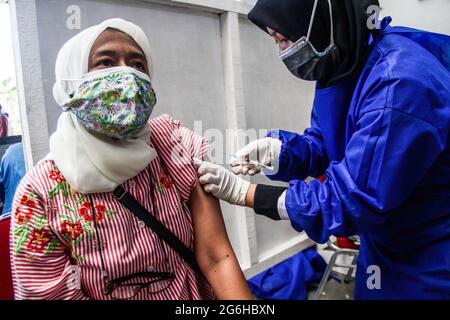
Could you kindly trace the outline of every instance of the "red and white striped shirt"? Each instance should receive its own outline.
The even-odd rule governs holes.
[[[197,278],[196,274],[173,249],[159,240],[155,233],[141,222],[109,193],[100,193],[89,196],[76,192],[72,192],[67,182],[51,160],[42,160],[24,177],[15,195],[12,224],[11,253],[15,299],[110,299],[105,294],[99,248],[100,246],[107,274],[110,280],[149,270],[166,271],[168,267],[164,249],[171,269],[175,271],[175,279],[167,290],[159,293],[150,293],[145,289],[132,299],[174,300],[179,299],[213,299],[214,295],[210,286],[205,280]],[[207,148],[207,142],[168,116],[164,115],[150,121],[153,147],[157,150],[158,156],[145,170],[123,184],[124,188],[132,194],[145,208],[151,212],[189,247],[193,249],[193,229],[191,215],[186,205],[192,190],[198,183],[196,171],[191,161],[193,157],[203,157]],[[75,281],[76,272],[79,272],[79,287]],[[97,228],[92,220],[95,214]],[[101,243],[98,242],[97,233],[100,237]],[[150,180],[153,187],[150,192]]]

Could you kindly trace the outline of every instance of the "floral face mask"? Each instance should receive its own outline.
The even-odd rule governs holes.
[[[81,123],[87,128],[98,133],[117,139],[121,140],[135,137],[148,123],[150,117],[156,102],[156,95],[153,89],[149,76],[132,68],[126,67],[115,67],[92,72],[85,75],[81,80],[82,82],[76,90],[70,95],[70,99],[63,106],[63,111],[69,111],[74,114]]]

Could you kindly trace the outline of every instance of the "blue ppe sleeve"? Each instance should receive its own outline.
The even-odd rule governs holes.
[[[299,231],[304,230],[315,242],[324,243],[331,235],[346,236],[369,231],[372,225],[382,223],[388,211],[402,204],[421,180],[445,147],[448,134],[441,131],[431,124],[401,111],[390,108],[385,108],[371,111],[362,116],[358,122],[359,130],[353,135],[346,148],[345,158],[340,163],[332,162],[326,173],[326,179],[323,184],[318,181],[313,181],[308,184],[300,180],[291,181],[286,196],[285,206],[293,227]]]
[[[272,180],[288,182],[294,179],[298,179],[303,180],[309,176],[313,177],[317,177],[324,174],[325,170],[328,166],[329,162],[323,140],[321,131],[315,120],[315,116],[313,111],[311,128],[306,129],[303,135],[281,130],[275,130],[268,133],[268,137],[277,138],[282,142],[281,151],[279,157],[279,167],[276,174],[266,176]]]

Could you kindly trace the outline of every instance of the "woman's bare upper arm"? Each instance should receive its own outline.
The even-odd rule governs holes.
[[[231,247],[227,234],[219,202],[216,198],[205,192],[200,184],[198,184],[191,193],[190,202],[196,244],[206,248],[217,250],[221,247]]]

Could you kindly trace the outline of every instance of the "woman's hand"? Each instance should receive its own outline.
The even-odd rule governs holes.
[[[246,197],[250,187],[250,183],[242,178],[235,175],[223,167],[209,162],[205,162],[198,159],[194,159],[194,163],[198,169],[199,180],[202,185],[204,185],[204,190],[208,193],[210,193],[217,198],[228,202],[231,204],[245,206],[246,204]]]

